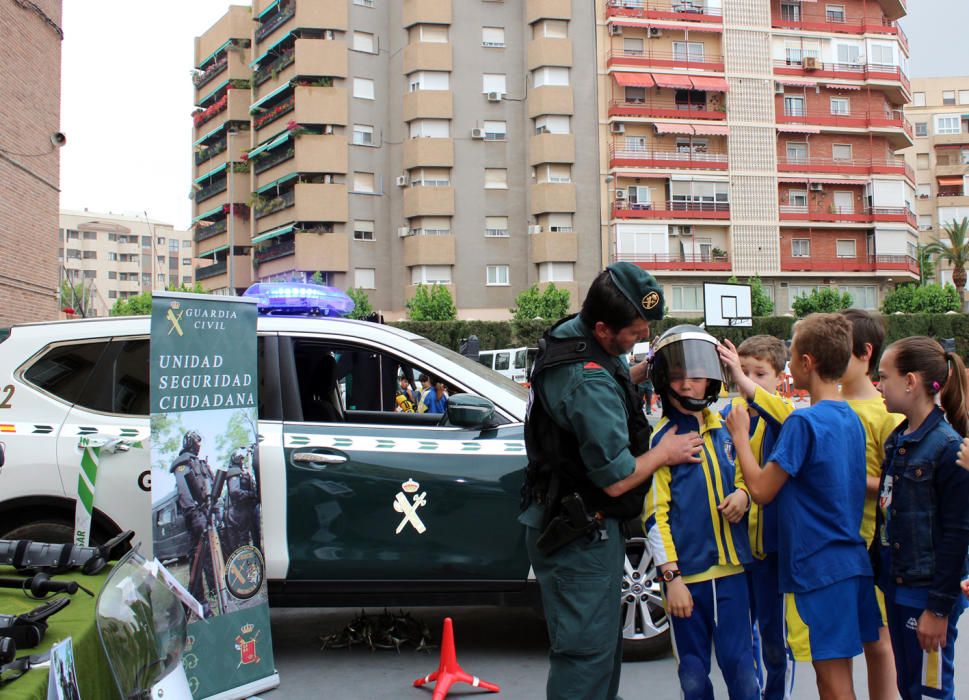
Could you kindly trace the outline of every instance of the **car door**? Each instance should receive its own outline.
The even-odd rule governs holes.
[[[284,405],[283,435],[287,490],[287,531],[290,561],[288,580],[365,581],[479,581],[521,583],[528,569],[521,526],[516,522],[525,457],[521,425],[482,431],[442,425],[445,415],[394,411],[398,373],[420,371],[442,378],[455,393],[463,390],[457,377],[440,376],[434,367],[412,363],[398,347],[391,351],[362,341],[334,341],[316,337],[279,338]]]

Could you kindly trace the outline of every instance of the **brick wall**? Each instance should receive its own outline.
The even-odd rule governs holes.
[[[863,259],[867,258],[866,245],[866,235],[865,230],[797,229],[782,228],[781,233],[781,254],[782,260],[792,260],[792,239],[810,239],[810,257],[813,263],[817,264],[823,261],[832,261],[837,259],[837,250],[836,241],[841,240],[855,240],[856,259]]]
[[[849,22],[858,21],[864,18],[871,24],[881,23],[885,17],[884,12],[879,4],[872,0],[840,0],[836,4],[844,7],[845,16]],[[802,2],[801,7],[801,17],[803,22],[826,22],[826,2]],[[771,0],[772,16],[778,19],[781,15],[780,0]]]
[[[831,111],[831,98],[843,98],[849,100],[849,114],[844,115],[850,117],[863,117],[866,113],[870,112],[872,116],[881,118],[885,113],[898,107],[891,105],[882,91],[852,91],[823,89],[819,95],[814,88],[802,88],[787,86],[785,90],[785,95],[777,95],[775,103],[776,113],[780,115],[784,114],[784,96],[799,96],[805,97],[805,114],[813,116],[834,116]]]
[[[782,159],[786,158],[788,142],[808,143],[808,158],[832,159],[832,144],[850,144],[852,148],[852,162],[868,162],[872,159],[883,160],[893,157],[887,141],[884,137],[863,135],[822,133],[818,134],[780,134],[778,141],[778,156]]]
[[[53,319],[61,315],[56,293],[59,279],[58,265],[59,150],[52,147],[50,136],[60,130],[60,78],[61,40],[57,28],[61,26],[62,0],[32,0],[54,26],[28,6],[24,7],[16,0],[0,3],[0,71],[0,133],[0,324]]]

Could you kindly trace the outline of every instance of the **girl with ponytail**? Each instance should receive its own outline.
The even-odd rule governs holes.
[[[917,335],[897,341],[885,350],[879,365],[879,387],[889,411],[905,415],[905,419],[887,440],[880,488],[875,539],[871,548],[878,582],[885,595],[889,630],[895,657],[898,690],[904,700],[928,697],[952,698],[954,694],[953,663],[957,620],[967,604],[960,593],[960,581],[967,576],[967,549],[969,545],[969,472],[960,468],[956,461],[962,439],[969,434],[966,371],[960,356],[944,351],[937,341]],[[909,620],[917,620],[915,627],[909,627]]]

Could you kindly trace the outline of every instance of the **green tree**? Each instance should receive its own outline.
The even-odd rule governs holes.
[[[825,313],[831,313],[852,307],[853,300],[850,294],[840,292],[833,288],[825,287],[807,296],[798,296],[792,304],[793,311],[798,318],[802,318],[812,313],[820,312]]]
[[[954,219],[942,227],[948,238],[947,243],[937,237],[930,243],[925,248],[927,254],[935,256],[953,267],[953,283],[958,291],[961,301],[967,278],[966,266],[969,262],[969,218],[964,217],[958,223]]]
[[[456,319],[457,313],[451,294],[445,286],[436,284],[429,286],[419,284],[414,295],[406,304],[409,319],[413,321],[447,321]]]
[[[123,299],[118,299],[110,311],[110,316],[150,315],[152,303],[152,295],[149,290],[140,294]],[[165,288],[169,291],[206,294],[208,290],[204,289],[200,283],[197,282],[192,286],[185,285],[171,286]]]
[[[167,414],[152,414],[150,418],[150,426],[153,443],[152,452],[156,458],[152,464],[153,468],[167,471],[172,461],[180,450],[185,429],[181,421],[181,413],[169,413]]]
[[[900,286],[886,296],[883,302],[882,310],[884,314],[900,313],[941,313],[960,310],[960,301],[958,292],[953,286],[948,284],[943,287],[937,284],[927,284],[923,286],[911,284]]]
[[[238,448],[248,448],[253,444],[257,432],[256,427],[250,419],[248,409],[236,411],[232,414],[227,422],[225,431],[217,436],[215,441],[216,453],[212,466],[226,466],[233,451]]]
[[[758,276],[754,276],[747,279],[744,283],[750,285],[751,291],[752,315],[756,317],[770,316],[773,312],[774,308],[774,303],[764,289],[761,281]],[[726,282],[736,284],[739,283],[737,276],[731,276]]]
[[[927,245],[919,243],[916,247],[916,257],[919,268],[920,285],[932,284],[935,276],[935,264],[930,253],[926,251]]]
[[[90,285],[81,280],[74,282],[68,279],[63,279],[61,283],[60,294],[60,298],[61,308],[65,309],[68,308],[73,309],[75,315],[84,318],[93,315],[94,311],[94,306],[93,291]]]
[[[554,283],[550,283],[542,292],[536,283],[519,294],[515,300],[515,306],[510,310],[515,321],[526,321],[539,318],[551,321],[555,321],[563,317],[568,313],[570,302],[570,294],[568,290],[557,288]]]
[[[374,312],[368,296],[364,290],[359,288],[352,288],[347,290],[347,294],[355,304],[354,308],[348,317],[354,319],[364,319]]]

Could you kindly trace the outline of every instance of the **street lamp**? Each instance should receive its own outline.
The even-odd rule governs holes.
[[[232,137],[238,135],[238,131],[234,129],[230,129],[227,133],[228,169],[228,188],[229,206],[228,217],[229,217],[227,229],[228,235],[228,251],[227,268],[229,291],[229,296],[236,296],[236,291],[234,275],[234,245],[235,241],[234,230],[234,203],[233,182],[234,178],[233,141]]]

